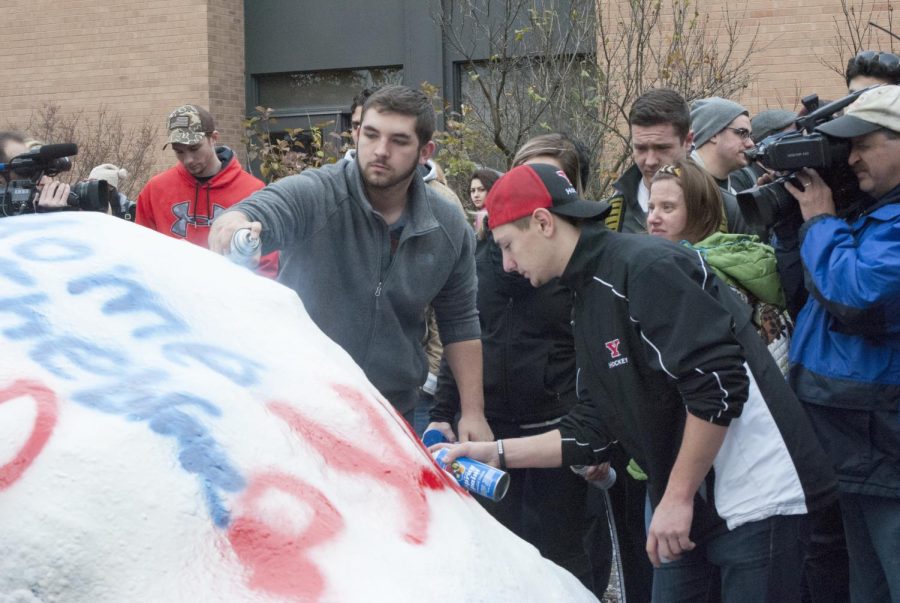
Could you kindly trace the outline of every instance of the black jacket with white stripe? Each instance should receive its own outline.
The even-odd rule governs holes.
[[[723,519],[730,528],[776,515],[802,514],[825,505],[837,495],[834,475],[801,407],[751,323],[749,308],[716,278],[697,252],[656,237],[617,233],[594,225],[586,226],[560,282],[575,291],[574,325],[579,371],[579,391],[588,393],[582,401],[561,423],[564,465],[591,464],[605,460],[605,448],[616,439],[648,474],[648,490],[654,509],[663,495],[681,443],[686,413],[729,428],[726,438],[705,481],[696,495],[692,535],[699,537],[721,528]]]

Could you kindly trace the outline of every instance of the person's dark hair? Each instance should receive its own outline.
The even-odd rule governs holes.
[[[500,173],[492,169],[487,168],[483,168],[474,171],[470,178],[470,184],[473,180],[478,179],[484,187],[486,192],[489,192],[501,175]]]
[[[577,228],[582,228],[588,220],[583,218],[578,218],[557,214],[553,214],[555,219],[566,223]],[[529,215],[518,219],[510,223],[521,231],[526,231],[530,228],[532,215]]]
[[[635,125],[643,127],[671,124],[679,138],[684,141],[690,131],[691,124],[690,107],[682,95],[673,89],[665,88],[655,88],[645,92],[638,97],[633,104],[629,113],[628,120],[630,127]]]
[[[416,123],[415,130],[420,146],[429,142],[432,138],[435,129],[436,119],[435,113],[430,99],[422,92],[405,86],[397,85],[389,85],[381,88],[371,95],[363,105],[363,118],[369,109],[373,109],[380,113],[391,112],[416,117]]]
[[[211,113],[205,108],[196,104],[189,105],[194,108],[200,119],[201,126],[207,137],[213,134],[216,130],[215,120]]]
[[[900,56],[890,52],[881,52],[869,50],[860,52],[848,61],[845,73],[845,78],[848,88],[852,79],[858,76],[871,77],[893,85],[900,84]]]
[[[685,158],[660,168],[651,180],[651,196],[653,183],[668,179],[676,180],[683,192],[687,213],[686,226],[683,238],[692,243],[696,243],[710,236],[718,230],[724,218],[724,212],[721,190],[711,175],[689,158]]]
[[[573,138],[569,138],[574,146],[579,159],[580,177],[582,188],[586,190],[590,178],[591,170],[591,154],[589,148],[584,143],[577,139]]]
[[[550,133],[535,136],[524,143],[513,158],[513,167],[518,166],[535,157],[542,156],[547,156],[555,158],[560,162],[566,175],[574,185],[579,195],[583,195],[587,180],[590,174],[590,156],[585,147],[564,133]]]
[[[212,135],[216,130],[216,126],[214,117],[208,110],[203,107],[198,105],[194,105],[200,118],[203,129],[207,136],[208,137]]]
[[[353,98],[350,110],[351,116],[357,107],[362,107],[368,99],[370,97],[383,87],[379,85],[377,86],[371,86],[363,89]]]
[[[21,144],[25,144],[25,138],[23,134],[13,131],[0,131],[0,163],[7,163],[12,157],[7,156],[6,149],[9,142],[16,142]]]

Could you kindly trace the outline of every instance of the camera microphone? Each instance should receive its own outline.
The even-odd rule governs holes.
[[[78,146],[74,143],[62,143],[60,144],[55,144],[43,145],[39,147],[37,154],[41,159],[47,160],[76,155],[78,152]]]
[[[11,158],[7,163],[0,163],[0,172],[9,183],[0,190],[0,216],[17,215],[36,211],[37,189],[43,177],[53,177],[72,168],[71,156],[78,154],[78,145],[73,143],[61,143],[41,146]],[[85,183],[85,187],[73,186],[68,199],[68,205],[75,209],[105,211],[109,208],[110,193],[105,181],[98,181],[91,183]]]
[[[12,158],[8,163],[0,163],[0,173],[12,171],[22,178],[28,178],[44,172],[49,176],[54,176],[59,173],[71,169],[72,163],[68,157],[78,154],[78,146],[74,143],[63,143],[57,144],[43,145]]]

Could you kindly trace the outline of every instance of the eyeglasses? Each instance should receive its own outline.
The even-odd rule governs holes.
[[[859,52],[853,60],[858,64],[863,65],[872,63],[876,63],[886,68],[893,69],[900,67],[900,58],[895,54],[887,52],[879,52],[870,50]]]
[[[673,165],[665,165],[657,170],[657,174],[665,174],[673,176],[677,178],[681,178],[681,169]]]
[[[751,136],[751,130],[744,128],[736,128],[727,126],[723,129],[726,129],[732,131],[738,135],[741,140],[748,140]]]

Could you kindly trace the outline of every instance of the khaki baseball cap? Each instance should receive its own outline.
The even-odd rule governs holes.
[[[884,128],[900,133],[900,85],[883,85],[865,92],[853,103],[846,108],[844,115],[818,126],[816,130],[830,136],[838,138],[852,138],[865,135],[880,129]]]
[[[201,107],[189,104],[178,107],[169,114],[167,124],[169,135],[168,141],[163,148],[172,143],[191,145],[199,143],[208,135],[215,131],[214,121],[210,113]]]

